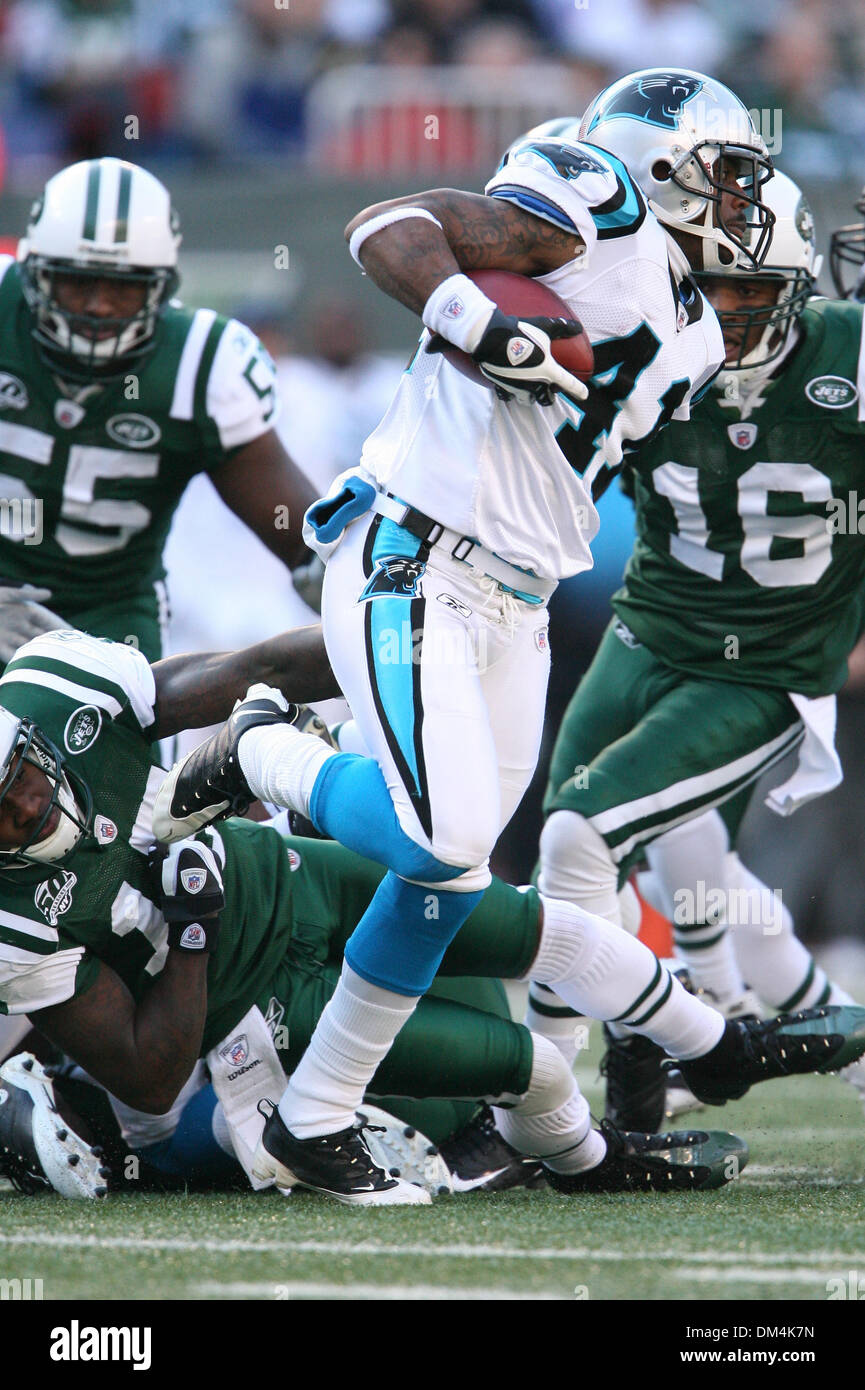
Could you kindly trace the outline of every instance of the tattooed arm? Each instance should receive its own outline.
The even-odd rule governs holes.
[[[548,273],[573,258],[582,240],[502,199],[456,190],[442,189],[390,201],[364,209],[345,228],[347,241],[356,229],[371,218],[404,206],[424,208],[440,221],[441,229],[428,219],[404,218],[368,236],[359,252],[365,270],[382,290],[419,314],[435,288],[447,278],[462,271],[494,268],[534,276]]]
[[[156,688],[156,723],[149,736],[161,739],[185,729],[199,728],[220,722],[228,717],[236,700],[242,698],[250,685],[259,682],[279,688],[291,701],[308,702],[341,696],[341,692],[329,665],[320,625],[288,631],[251,647],[228,653],[194,653],[170,657],[153,665]]]

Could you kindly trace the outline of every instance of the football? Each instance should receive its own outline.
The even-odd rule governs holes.
[[[480,270],[465,273],[504,313],[525,318],[544,317],[574,319],[575,313],[554,291],[531,277],[500,270]],[[553,341],[552,352],[555,360],[566,369],[583,380],[591,376],[594,366],[593,350],[587,334],[583,332],[576,336]],[[442,355],[468,378],[491,389],[492,385],[469,354],[454,346],[448,345],[442,349]]]

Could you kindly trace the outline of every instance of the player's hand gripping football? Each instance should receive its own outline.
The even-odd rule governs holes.
[[[0,585],[0,669],[6,665],[20,646],[34,638],[50,631],[64,628],[68,626],[64,619],[42,605],[42,600],[51,599],[51,590],[25,584],[20,586]]]
[[[534,402],[543,406],[551,406],[556,392],[560,390],[577,400],[586,400],[588,387],[556,361],[552,349],[552,341],[579,336],[584,331],[578,320],[546,317],[519,318],[495,309],[479,342],[471,355],[483,374],[489,379],[502,399],[515,399],[523,404]],[[442,351],[446,342],[436,334],[427,347],[428,352]]]
[[[168,924],[169,931],[168,940],[169,947],[189,952],[214,952],[217,942],[221,911],[225,904],[224,887],[220,867],[212,850],[202,842],[191,838],[175,842],[166,850],[158,848],[151,851],[149,862],[154,881],[157,902]]]

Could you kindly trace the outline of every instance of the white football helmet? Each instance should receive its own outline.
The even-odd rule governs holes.
[[[18,247],[24,292],[33,317],[33,337],[51,368],[72,379],[91,380],[120,375],[151,350],[158,316],[180,282],[176,269],[180,240],[179,225],[166,188],[146,170],[114,157],[79,162],[55,174],[33,208],[26,235]],[[62,275],[115,280],[142,287],[142,306],[124,317],[105,317],[62,309],[55,296],[55,279]]]
[[[790,177],[776,169],[772,180],[767,186],[764,198],[774,217],[774,228],[771,246],[759,270],[755,272],[742,264],[713,271],[710,275],[780,283],[775,304],[731,312],[717,311],[723,329],[725,321],[735,321],[737,328],[744,328],[742,349],[753,336],[748,330],[759,327],[763,329],[758,341],[734,363],[728,363],[726,368],[741,372],[764,367],[784,354],[795,331],[795,324],[807,301],[813,295],[823,258],[816,254],[815,225],[811,209],[801,189]],[[699,271],[695,276],[699,283],[705,278]]]
[[[761,197],[762,186],[772,176],[772,165],[765,143],[742,102],[724,85],[702,74],[684,69],[649,69],[626,76],[600,92],[582,116],[578,138],[621,158],[648,198],[653,212],[666,227],[702,238],[704,271],[734,265],[742,256],[753,269],[761,264],[771,241],[773,215]],[[721,200],[725,192],[745,201],[745,209],[734,218],[724,216]]]
[[[0,806],[28,764],[34,766],[45,775],[49,786],[49,796],[37,822],[21,844],[10,848],[0,848],[0,872],[45,863],[60,863],[76,846],[81,838],[91,832],[93,801],[90,789],[84,780],[71,772],[58,748],[32,720],[20,717],[0,706]],[[56,821],[47,836],[44,829]]]

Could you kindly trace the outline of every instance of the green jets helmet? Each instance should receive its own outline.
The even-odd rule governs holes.
[[[603,90],[588,107],[580,123],[578,138],[620,157],[643,190],[656,217],[672,231],[687,232],[702,239],[703,269],[710,271],[745,260],[753,269],[760,265],[771,242],[773,215],[761,196],[762,186],[772,177],[772,164],[764,141],[744,104],[724,84],[692,70],[658,68],[632,73]],[[745,202],[744,215],[725,217],[720,200],[726,192]]]
[[[22,823],[23,839],[20,845],[4,846],[0,840],[0,872],[42,863],[61,863],[75,848],[83,836],[91,833],[93,802],[91,791],[86,782],[74,774],[58,748],[32,720],[19,717],[0,705],[0,811],[28,766],[36,767],[46,777],[47,787],[44,799]]]
[[[721,326],[734,321],[737,328],[742,328],[743,350],[735,363],[728,362],[727,367],[741,373],[762,368],[778,359],[787,349],[797,321],[814,289],[822,264],[822,257],[816,254],[815,225],[811,209],[800,187],[788,176],[777,169],[764,197],[775,218],[772,244],[760,269],[756,272],[737,266],[714,271],[713,275],[777,281],[779,286],[776,303],[753,309],[738,309],[733,312],[717,311]],[[749,337],[748,329],[762,328],[759,340],[745,353],[744,349]],[[699,272],[696,277],[700,282],[704,277]]]
[[[71,379],[88,381],[123,374],[151,350],[158,317],[179,283],[176,266],[180,241],[179,225],[166,189],[154,176],[138,166],[114,157],[79,162],[61,171],[50,180],[32,210],[30,222],[18,250],[25,296],[32,316],[32,333],[45,362],[54,370]],[[113,317],[70,311],[59,304],[55,290],[63,277],[106,279],[141,289],[134,312]]]

